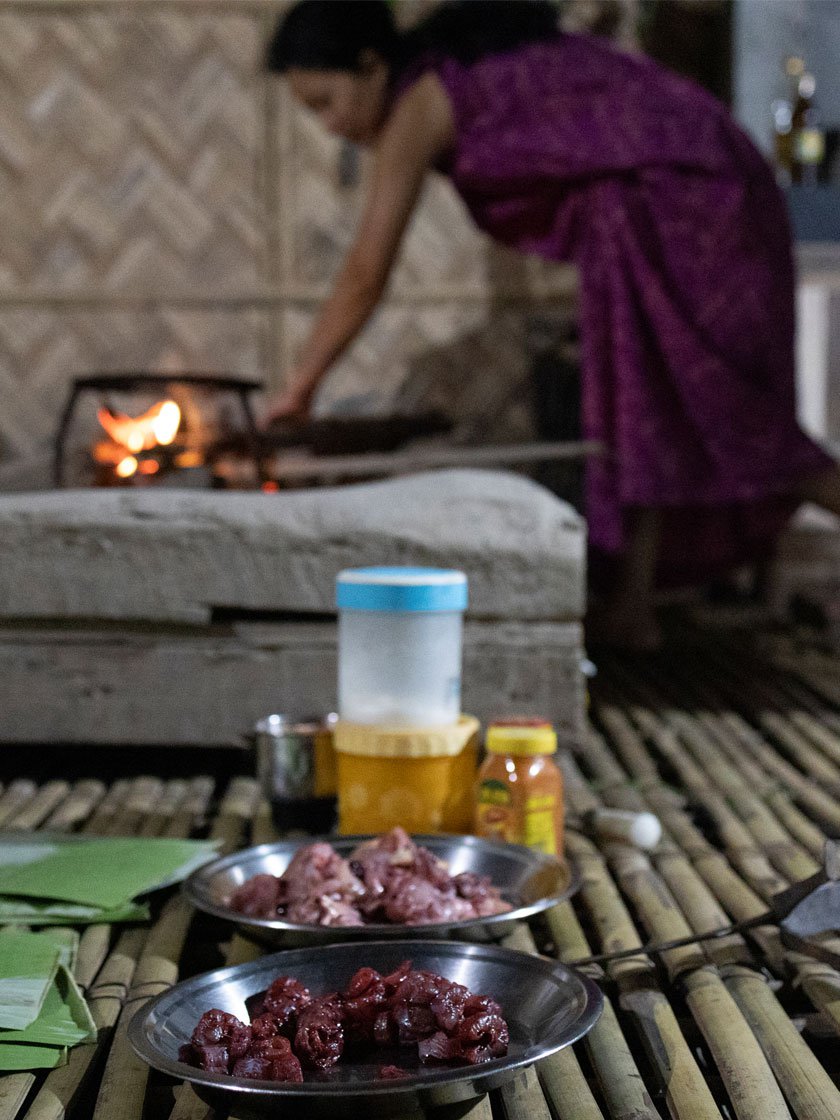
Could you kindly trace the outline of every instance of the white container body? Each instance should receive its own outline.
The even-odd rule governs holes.
[[[356,723],[400,727],[432,727],[455,723],[461,714],[461,682],[463,611],[369,611],[344,608],[339,611],[338,646],[338,702],[340,719]]]

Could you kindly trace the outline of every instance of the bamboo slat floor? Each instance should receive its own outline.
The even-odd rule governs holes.
[[[655,1120],[658,1116],[678,1120],[837,1120],[840,1116],[840,972],[784,945],[773,925],[648,957],[644,944],[707,931],[763,913],[773,893],[819,869],[824,839],[840,833],[840,662],[808,632],[755,627],[706,617],[701,625],[681,624],[679,640],[663,654],[635,659],[604,657],[592,687],[589,738],[564,760],[568,804],[575,817],[598,805],[653,810],[663,822],[664,839],[652,854],[570,832],[567,849],[582,873],[579,895],[506,939],[509,946],[573,961],[592,954],[637,949],[637,954],[587,968],[608,995],[604,1015],[585,1041],[547,1061],[459,1115],[474,1120]],[[150,1071],[132,1055],[125,1035],[128,1020],[145,1001],[179,979],[224,963],[250,960],[262,950],[214,920],[193,913],[177,892],[163,899],[150,926],[86,929],[77,970],[99,1029],[98,1043],[72,1050],[69,1065],[45,1074],[12,1074],[0,1078],[0,1120],[222,1120],[188,1089]],[[276,836],[271,816],[251,777],[163,779],[143,775],[104,782],[80,773],[79,778],[31,773],[9,780],[0,793],[0,828],[51,828],[95,834],[214,835],[227,851]]]

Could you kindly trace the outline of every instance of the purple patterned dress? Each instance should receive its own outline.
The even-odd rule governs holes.
[[[451,100],[456,123],[456,144],[444,168],[481,229],[518,250],[577,264],[581,277],[582,405],[584,435],[606,443],[608,455],[587,465],[587,515],[591,547],[607,558],[623,550],[627,507],[660,507],[663,513],[660,583],[699,579],[765,553],[794,507],[789,491],[797,480],[827,468],[831,462],[796,426],[794,390],[794,302],[790,234],[785,204],[767,164],[722,104],[704,90],[643,57],[626,55],[593,38],[569,34],[464,64],[447,57],[427,58],[402,82],[434,68]]]

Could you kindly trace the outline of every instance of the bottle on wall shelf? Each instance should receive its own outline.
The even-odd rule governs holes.
[[[804,60],[796,55],[785,59],[785,72],[788,84],[788,94],[786,98],[775,101],[772,106],[774,125],[774,151],[777,174],[782,185],[815,183],[825,154],[825,134],[819,123],[815,100],[816,82],[814,75],[806,70]]]
[[[553,758],[557,745],[556,735],[550,723],[539,719],[520,719],[494,722],[488,726],[485,743],[487,755],[479,770],[476,787],[475,831],[477,835],[524,845],[551,855],[563,856],[563,782],[561,773]]]

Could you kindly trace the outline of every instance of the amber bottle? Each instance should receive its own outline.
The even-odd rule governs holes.
[[[524,845],[551,855],[561,856],[563,849],[563,780],[553,756],[556,751],[556,734],[549,723],[539,720],[494,722],[487,728],[486,743],[487,756],[479,770],[476,786],[475,831],[477,835]]]

